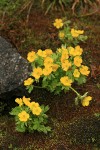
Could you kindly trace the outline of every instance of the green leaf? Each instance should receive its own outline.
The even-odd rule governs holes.
[[[33,129],[36,130],[38,129],[38,127],[36,123],[34,126],[33,124]]]
[[[47,126],[46,129],[46,130],[50,132],[51,131],[51,127]]]
[[[49,106],[47,105],[48,106],[41,105],[42,112],[44,113],[48,111],[49,110]]]
[[[38,57],[37,62],[38,66],[37,64],[38,68],[39,66],[43,66],[43,58],[42,57]]]
[[[66,71],[66,75],[71,79],[75,79],[73,77],[73,73],[69,70],[70,71]]]
[[[53,74],[50,75],[52,76],[50,77],[55,78],[55,75]]]
[[[75,81],[76,79],[79,85],[85,83],[86,83],[86,77],[81,75],[79,78],[75,79]]]
[[[44,107],[44,113],[48,111],[49,110],[49,106],[48,105]]]
[[[43,125],[41,125],[38,130],[38,131],[42,132],[41,131],[45,133],[46,134],[47,134],[47,130],[45,126]]]
[[[13,108],[11,112],[9,113],[12,115],[18,115],[22,110],[23,109],[19,106],[18,106],[14,108]]]
[[[46,135],[48,131],[49,133],[51,130],[52,129],[48,126],[46,127],[43,125],[41,125],[38,130],[39,131],[41,131],[45,133]]]
[[[42,81],[46,81],[47,77],[48,76],[45,76]]]
[[[48,118],[49,117],[45,114],[40,115],[44,118]]]
[[[25,125],[23,121],[21,124],[20,122],[20,127],[23,128],[25,127]]]
[[[52,56],[53,60],[55,60],[59,57],[58,56],[55,52]]]
[[[23,123],[21,123],[16,126],[16,130],[20,132],[25,132],[26,129]]]
[[[44,88],[47,87],[49,82],[46,80],[45,79],[42,83],[42,87]]]
[[[87,36],[81,35],[80,34],[79,39],[80,41],[85,42],[83,41],[87,40]]]
[[[34,122],[33,120],[34,124],[38,124],[38,118],[36,118],[38,117],[34,118]]]
[[[71,88],[67,86],[64,88],[64,92],[66,93],[66,91],[67,91]]]
[[[52,80],[49,86],[50,87],[52,91],[54,91],[56,87],[57,87],[59,82],[58,79],[56,79],[56,78]]]
[[[34,87],[33,85],[30,85],[29,89],[28,87],[28,92],[31,93]]]
[[[38,119],[39,123],[42,123],[44,121],[43,117],[40,116]]]

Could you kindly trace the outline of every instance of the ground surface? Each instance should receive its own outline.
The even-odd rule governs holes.
[[[51,48],[55,50],[60,41],[57,40],[57,35],[56,31],[52,25],[55,18],[62,17],[66,17],[72,21],[72,24],[77,24],[79,27],[84,29],[88,39],[85,43],[80,45],[84,48],[84,57],[86,62],[89,66],[91,70],[91,73],[88,79],[86,84],[77,88],[82,94],[87,91],[93,97],[93,101],[91,103],[89,107],[83,107],[81,106],[75,107],[74,102],[75,94],[72,92],[65,94],[62,92],[60,96],[52,94],[45,90],[41,90],[35,89],[31,96],[35,100],[43,104],[47,104],[51,107],[48,113],[49,117],[49,123],[52,128],[52,132],[47,135],[41,134],[36,132],[32,134],[27,133],[25,134],[19,133],[15,131],[14,120],[8,114],[0,116],[0,150],[6,150],[10,149],[15,150],[99,150],[100,146],[100,118],[94,116],[94,114],[100,112],[100,15],[96,14],[92,16],[84,18],[78,18],[71,16],[70,12],[67,12],[65,15],[60,12],[55,12],[51,14],[44,16],[44,12],[40,9],[33,8],[31,12],[30,18],[26,27],[25,20],[16,20],[9,19],[5,20],[5,24],[1,31],[0,30],[0,35],[8,39],[18,48],[18,52],[24,57],[26,58],[28,52],[32,50],[32,49],[37,50],[40,48],[44,49],[47,48]]]

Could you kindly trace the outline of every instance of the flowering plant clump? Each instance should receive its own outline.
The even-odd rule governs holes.
[[[28,53],[27,58],[27,59],[31,64],[33,70],[30,76],[27,80],[24,81],[24,84],[29,92],[31,92],[35,86],[34,83],[40,83],[41,79],[42,80],[42,84],[40,84],[40,86],[41,87],[37,86],[38,88],[45,88],[51,92],[54,92],[55,94],[59,94],[63,89],[66,93],[66,91],[73,90],[77,95],[76,100],[75,98],[75,102],[77,105],[80,99],[83,106],[88,106],[90,101],[93,99],[89,96],[87,96],[87,92],[82,96],[72,87],[74,83],[77,83],[78,85],[82,84],[86,82],[86,77],[89,75],[90,71],[88,67],[88,66],[85,65],[83,60],[82,58],[83,50],[78,43],[80,42],[78,41],[84,41],[87,37],[83,35],[84,31],[83,30],[79,30],[72,28],[72,30],[69,26],[69,21],[65,21],[65,22],[61,19],[56,19],[54,23],[53,24],[59,31],[58,36],[62,42],[62,43],[61,47],[57,48],[56,52],[52,52],[54,51],[50,49],[41,50],[40,48],[37,52],[32,51]]]
[[[73,28],[72,28],[69,26],[71,22],[68,20],[69,21],[65,21],[63,22],[62,20],[63,25],[61,27],[61,24],[59,28],[60,30],[58,32],[58,36],[60,40],[61,40],[63,44],[66,44],[66,46],[77,46],[81,40],[83,43],[87,38],[88,37],[82,34],[84,34],[84,30],[80,30]],[[55,25],[56,19],[53,25],[58,29],[58,27],[60,23],[57,24],[57,22]],[[57,19],[60,20],[62,19]]]
[[[48,116],[45,114],[49,109],[49,107],[47,106],[43,106],[45,105],[40,106],[39,103],[32,101],[32,103],[30,98],[26,98],[24,95],[23,98],[16,98],[15,101],[19,106],[16,107],[12,109],[12,112],[11,110],[10,114],[15,116],[16,126],[16,130],[20,132],[24,132],[27,131],[32,132],[36,130],[40,132],[41,132],[48,133],[46,132],[51,131],[51,128],[48,126],[46,126]]]

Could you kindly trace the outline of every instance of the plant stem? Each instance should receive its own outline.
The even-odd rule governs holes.
[[[74,88],[70,87],[70,89],[76,93],[78,97],[82,97],[81,96]]]

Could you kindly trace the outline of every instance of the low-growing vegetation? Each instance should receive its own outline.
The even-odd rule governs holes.
[[[2,0],[0,3],[0,14],[1,18],[0,31],[0,35],[10,40],[17,48],[19,53],[28,60],[32,70],[28,77],[24,82],[24,88],[26,88],[26,93],[22,96],[16,97],[11,97],[10,101],[6,101],[6,104],[1,98],[0,109],[1,114],[0,119],[0,149],[37,150],[61,149],[78,150],[95,150],[95,149],[99,150],[100,146],[99,140],[100,136],[98,135],[99,131],[100,112],[99,105],[100,104],[99,97],[99,81],[100,77],[99,66],[99,50],[100,46],[99,42],[100,36],[99,23],[98,19],[99,14],[94,14],[98,12],[99,0],[91,1],[79,1],[49,0],[51,1],[40,0],[36,2],[32,0],[15,0],[15,2],[7,0]],[[91,19],[86,16],[93,15],[97,15]],[[86,18],[76,18],[84,15]],[[69,9],[65,9],[69,6]],[[94,28],[94,22],[96,23]]]

